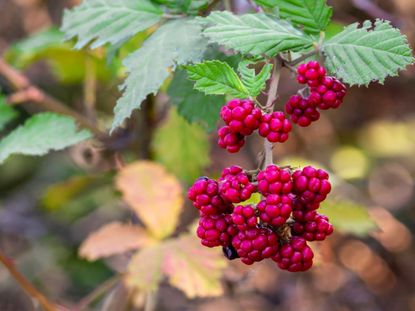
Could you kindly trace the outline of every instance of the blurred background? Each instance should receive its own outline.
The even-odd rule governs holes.
[[[412,66],[398,77],[388,78],[383,86],[378,84],[350,89],[343,106],[335,111],[323,113],[320,121],[305,129],[296,128],[289,141],[274,150],[276,163],[297,166],[313,163],[332,172],[335,189],[323,211],[332,218],[337,232],[324,242],[313,246],[317,255],[315,267],[305,274],[282,273],[272,262],[265,262],[249,267],[231,261],[223,273],[224,294],[220,297],[189,300],[183,293],[165,283],[161,285],[157,310],[228,310],[341,311],[362,310],[415,311],[415,185],[415,70]],[[93,142],[86,142],[63,152],[56,152],[44,157],[13,156],[0,166],[0,249],[37,288],[52,300],[69,306],[80,300],[114,274],[120,259],[113,259],[90,262],[79,258],[77,254],[80,243],[92,232],[112,220],[129,220],[132,216],[113,186],[113,157],[108,150]],[[104,125],[111,121],[113,106],[119,95],[117,87],[124,76],[120,58],[140,45],[140,37],[126,45],[109,62],[102,50],[71,51],[72,43],[63,43],[59,27],[64,9],[80,2],[73,0],[0,0],[0,55],[7,63],[20,70],[37,86]],[[206,136],[200,128],[188,129],[183,120],[174,122],[174,111],[169,111],[169,96],[162,93],[155,98],[149,97],[145,105],[107,145],[112,150],[122,150],[127,162],[137,159],[156,159],[180,178],[185,189],[199,174],[218,176],[223,167],[233,164],[255,169],[257,153],[263,144],[259,138],[251,137],[246,148],[236,155],[230,155],[216,146],[215,133]],[[388,19],[406,34],[412,47],[415,41],[415,0],[337,0],[328,2],[334,7],[334,20],[329,33],[337,33],[345,24],[376,18]],[[36,310],[37,308],[9,275],[7,270],[0,266],[0,311]],[[166,159],[162,152],[171,141],[165,134],[175,130],[179,133],[193,133],[188,152]],[[280,91],[280,105],[297,90],[288,73],[284,72]],[[178,231],[183,231],[198,215],[190,206],[185,206]],[[18,107],[20,114],[13,127],[39,109],[30,102]],[[249,9],[248,1],[233,1],[234,8],[241,12]],[[5,94],[10,94],[7,82],[0,74],[0,86]],[[98,113],[82,105],[86,101],[96,103]],[[90,309],[104,310],[100,303]],[[114,306],[105,310],[125,310]]]

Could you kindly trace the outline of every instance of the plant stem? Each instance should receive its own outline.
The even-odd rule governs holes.
[[[309,52],[289,62],[284,62],[288,65],[292,67],[300,63],[310,57],[317,54],[318,52],[318,50],[316,49],[314,50]]]
[[[38,301],[45,311],[57,311],[58,307],[51,302],[31,284],[16,268],[12,261],[11,261],[0,251],[0,262],[2,263],[12,276],[19,284],[27,294]]]
[[[144,311],[152,311],[156,310],[157,302],[157,292],[151,292],[146,295],[146,299],[144,309]]]

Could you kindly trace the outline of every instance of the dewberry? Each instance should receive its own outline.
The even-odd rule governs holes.
[[[281,143],[285,142],[288,138],[289,133],[292,128],[291,124],[282,111],[277,111],[270,114],[264,114],[261,119],[261,122],[259,126],[259,133],[262,137],[267,138],[269,142],[275,143],[279,142]]]
[[[257,226],[257,219],[256,212],[253,206],[251,205],[244,206],[240,205],[239,205],[234,208],[234,209],[232,213],[232,220],[235,225],[241,230],[244,230],[248,228],[253,228]]]
[[[221,178],[219,181],[219,193],[226,201],[234,203],[239,203],[247,200],[251,197],[252,193],[256,190],[254,185],[250,182],[248,177],[241,167],[237,166],[232,166],[223,170]]]
[[[304,238],[308,241],[321,241],[325,239],[328,235],[332,234],[333,230],[333,226],[329,222],[328,218],[324,215],[319,214],[315,213],[315,217],[311,220],[305,221],[299,221],[296,219],[292,226],[292,233],[295,235],[300,236]]]
[[[341,104],[346,94],[346,86],[341,82],[337,79],[333,77],[326,77],[321,80],[319,85],[312,88],[311,89],[312,94],[319,100],[318,108],[324,110],[331,108],[338,108]]]
[[[315,99],[315,95],[311,94],[309,98],[306,99],[299,95],[295,95],[291,96],[285,107],[286,112],[290,115],[292,122],[300,126],[305,127],[309,126],[313,122],[319,120],[320,114],[318,110],[317,111],[317,106],[320,102],[320,98]]]
[[[245,136],[251,135],[259,126],[262,113],[260,109],[255,107],[254,103],[250,100],[233,99],[227,103],[227,105],[223,106],[220,113],[220,116],[234,133],[239,133]]]
[[[316,61],[310,61],[310,62],[303,64],[299,65],[297,69],[297,81],[302,84],[307,84],[311,87],[318,86],[320,83],[321,79],[323,79],[326,75],[326,69],[322,66]]]
[[[188,197],[193,203],[193,205],[201,211],[202,215],[211,215],[218,214],[231,211],[232,207],[230,204],[225,203],[219,194],[219,190],[218,183],[214,180],[210,179],[206,177],[201,177],[189,188],[188,193]]]
[[[297,195],[297,199],[302,203],[306,204],[308,209],[315,209],[315,205],[325,200],[328,194],[331,190],[331,185],[328,179],[329,177],[328,173],[321,169],[316,169],[310,166],[306,166],[303,170],[298,170],[294,172],[292,176],[293,180],[293,193]]]
[[[267,196],[266,199],[261,201],[257,206],[259,212],[259,216],[262,222],[277,227],[285,224],[287,220],[290,216],[292,211],[292,200],[289,196],[285,195],[277,195],[273,194]]]
[[[261,194],[265,196],[272,194],[289,194],[292,189],[292,184],[291,175],[289,171],[281,168],[275,165],[269,165],[266,169],[258,173],[257,177],[258,185],[258,189]]]
[[[229,126],[223,126],[225,127],[221,127],[218,131],[219,141],[218,139],[218,144],[221,148],[225,149],[229,152],[231,153],[235,153],[239,151],[245,143],[245,139],[243,135],[236,133],[232,132]]]
[[[293,200],[292,208],[293,210],[292,215],[295,220],[300,222],[313,221],[316,215],[317,214],[316,209],[318,209],[320,205],[319,203],[306,204],[304,203],[299,199],[295,197]]]
[[[232,222],[230,214],[222,214],[220,215],[202,216],[199,221],[199,225],[197,229],[197,235],[201,240],[202,245],[209,247],[222,246],[226,246],[231,245],[232,237],[236,235],[237,231],[236,226]]]
[[[240,231],[237,235],[233,237],[232,244],[235,248],[243,263],[250,265],[254,263],[262,260],[266,258],[270,258],[276,255],[278,250],[278,238],[276,234],[270,230],[265,228],[251,228],[246,230]]]
[[[305,238],[293,236],[288,244],[283,245],[279,250],[277,254],[272,258],[277,264],[281,269],[290,271],[291,272],[296,272],[305,271],[309,269],[313,263],[313,259],[314,255],[312,250],[307,244]]]

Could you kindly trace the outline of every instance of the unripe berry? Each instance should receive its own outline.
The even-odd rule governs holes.
[[[264,114],[261,119],[261,122],[259,126],[259,133],[262,137],[267,138],[269,142],[275,143],[279,142],[281,143],[285,142],[288,138],[289,133],[292,128],[291,124],[282,111],[277,111],[270,114]]]
[[[243,135],[236,133],[232,132],[229,126],[224,126],[218,130],[218,135],[219,137],[218,144],[221,148],[225,149],[229,152],[231,153],[235,153],[239,151],[245,143],[245,139]]]
[[[252,228],[245,230],[241,231],[233,238],[232,243],[241,259],[242,262],[249,265],[262,260],[266,258],[270,258],[276,255],[278,250],[278,238],[276,234],[270,230],[265,228]]]
[[[305,271],[312,267],[314,254],[311,248],[307,244],[305,238],[293,236],[288,244],[283,245],[279,250],[277,254],[272,258],[277,264],[281,269],[290,271],[291,272],[296,272]]]
[[[222,246],[226,246],[231,245],[232,237],[236,235],[238,231],[236,227],[232,222],[230,214],[219,214],[221,215],[202,216],[199,221],[199,225],[197,229],[197,235],[201,240],[202,245],[209,247]]]
[[[269,165],[266,169],[258,173],[257,177],[258,185],[258,190],[262,195],[266,196],[270,194],[289,194],[291,191],[293,186],[290,172],[275,165]]]
[[[330,224],[327,216],[315,213],[314,219],[306,221],[299,221],[296,219],[292,226],[292,231],[293,235],[300,236],[304,238],[308,241],[322,241],[329,235],[333,233],[333,226]]]
[[[309,97],[310,98],[305,99],[299,95],[293,95],[286,104],[285,108],[287,113],[290,117],[293,123],[297,124],[300,126],[305,127],[309,126],[313,122],[319,120],[320,114],[318,110],[317,111],[317,106],[321,99],[316,99],[314,95]]]
[[[317,61],[310,61],[310,62],[303,64],[299,65],[297,69],[297,81],[302,84],[307,84],[311,87],[318,86],[320,83],[321,79],[323,79],[326,75],[326,71],[324,67],[320,65]]]
[[[262,113],[260,109],[255,107],[254,103],[250,100],[233,99],[223,106],[220,113],[221,117],[227,125],[228,125],[232,132],[241,134],[245,136],[251,135],[259,126]]]
[[[256,187],[250,182],[248,177],[241,167],[237,166],[232,166],[223,170],[221,178],[219,181],[219,192],[223,199],[228,202],[237,203],[248,200],[256,189]]]
[[[291,214],[292,210],[292,199],[287,195],[281,195],[271,194],[266,197],[266,199],[261,201],[257,206],[259,212],[259,216],[262,222],[272,226],[278,227],[286,223]]]
[[[256,212],[253,206],[251,205],[244,206],[240,205],[239,205],[234,208],[234,209],[231,215],[232,215],[232,219],[233,223],[237,226],[239,230],[245,230],[249,228],[255,228],[257,225],[257,219]]]

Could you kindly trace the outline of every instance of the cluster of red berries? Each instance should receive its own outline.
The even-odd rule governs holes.
[[[306,242],[323,240],[334,231],[326,216],[320,214],[316,211],[331,189],[327,173],[320,169],[315,169],[309,166],[301,170],[292,171],[286,168],[281,168],[275,165],[270,165],[261,171],[247,172],[238,166],[234,166],[224,169],[221,178],[217,181],[204,177],[199,178],[188,191],[188,196],[200,213],[200,218],[197,234],[203,245],[209,247],[222,246],[228,258],[240,258],[242,262],[249,265],[267,258],[274,260],[280,268],[293,272],[308,270],[312,266],[313,252]],[[257,204],[242,204],[258,191],[264,198]]]
[[[301,64],[297,69],[297,81],[301,84],[307,84],[309,95],[305,97],[301,95],[293,95],[286,104],[286,112],[290,115],[293,122],[303,127],[309,126],[312,122],[316,121],[320,118],[320,114],[319,110],[326,110],[332,108],[338,108],[341,104],[346,94],[346,86],[337,79],[335,77],[327,76],[325,68],[316,61],[311,61],[305,64]]]

